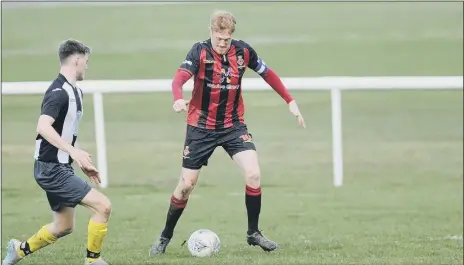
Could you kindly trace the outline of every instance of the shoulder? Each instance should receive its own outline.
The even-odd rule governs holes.
[[[196,42],[192,45],[190,50],[193,51],[200,53],[202,49],[205,49],[211,47],[211,42],[208,40],[204,40],[202,41]]]
[[[191,47],[187,55],[187,58],[185,62],[184,60],[184,63],[188,61],[190,61],[190,62],[199,60],[202,50],[207,48],[208,46],[208,45],[207,41],[198,41],[200,42],[195,42]]]
[[[211,48],[212,46],[211,39],[205,39],[207,40],[203,40],[196,43],[193,45],[197,45],[197,46],[202,49],[205,48]]]
[[[243,40],[239,40],[233,39],[232,41],[232,45],[233,45],[237,48],[245,49],[245,48],[249,50],[253,50],[252,46],[247,42]]]
[[[65,90],[63,86],[64,84],[61,80],[57,79],[51,83],[51,84],[45,92],[44,96],[44,100],[50,99],[67,101],[69,98],[69,96],[66,90]]]

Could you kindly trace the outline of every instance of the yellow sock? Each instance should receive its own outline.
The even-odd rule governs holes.
[[[102,248],[103,241],[107,233],[107,223],[97,223],[90,219],[88,226],[88,239],[87,258],[89,263],[99,259]]]
[[[51,234],[46,226],[43,226],[40,230],[26,241],[22,243],[21,244],[19,249],[18,250],[19,256],[24,257],[42,248],[51,244],[55,243],[57,239],[53,234]]]

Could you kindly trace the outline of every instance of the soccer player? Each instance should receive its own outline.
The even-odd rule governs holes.
[[[248,219],[247,244],[261,247],[265,251],[273,251],[278,247],[277,243],[265,237],[259,230],[258,223],[261,207],[261,201],[260,170],[255,145],[244,121],[244,104],[242,98],[242,91],[241,80],[247,67],[255,71],[288,103],[291,113],[296,116],[300,126],[305,127],[304,120],[295,101],[285,87],[276,73],[264,63],[255,50],[244,41],[232,39],[235,28],[236,20],[230,12],[218,11],[212,14],[210,21],[210,39],[194,44],[176,73],[172,85],[174,101],[173,109],[177,112],[188,111],[186,137],[184,146],[182,167],[180,180],[171,197],[164,230],[150,249],[150,256],[164,253],[173,235],[174,229],[187,204],[189,196],[197,182],[202,166],[206,166],[209,158],[217,146],[222,146],[235,163],[239,167],[245,178],[245,201]],[[184,100],[182,93],[182,87],[193,75],[194,87],[191,100]]]
[[[90,265],[108,265],[100,256],[104,239],[107,233],[107,225],[111,211],[111,204],[108,198],[75,174],[71,165],[74,160],[93,183],[100,183],[99,171],[93,166],[89,153],[77,148],[76,143],[79,123],[83,114],[83,94],[81,89],[76,86],[76,81],[83,81],[91,49],[81,42],[70,39],[63,42],[59,47],[58,53],[61,66],[59,74],[46,91],[41,106],[41,114],[38,118],[34,168],[34,174],[36,182],[46,193],[53,216],[53,222],[42,226],[39,231],[24,242],[12,238],[8,244],[7,253],[2,265],[14,265],[27,256],[55,242],[60,238],[70,234],[73,230],[75,219],[75,205],[82,205],[93,212],[88,224],[88,236],[87,255],[84,263]]]

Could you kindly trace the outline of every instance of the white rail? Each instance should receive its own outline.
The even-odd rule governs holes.
[[[418,76],[414,77],[404,76],[395,76],[391,77],[314,77],[292,78],[282,78],[283,83],[291,90],[331,90],[333,161],[333,180],[334,186],[342,186],[343,182],[342,128],[342,107],[341,90],[371,90],[394,89],[463,89],[463,76]],[[106,143],[104,125],[103,97],[101,93],[131,93],[154,92],[167,92],[171,90],[171,79],[157,79],[153,80],[91,80],[80,82],[79,85],[85,93],[90,93],[94,95],[95,127],[97,150],[97,160],[102,180],[101,187],[105,188],[109,186],[107,170]],[[2,82],[2,95],[41,94],[49,87],[50,82]],[[262,78],[243,78],[242,83],[243,90],[271,90],[269,86]],[[192,91],[193,81],[189,80],[183,90]]]

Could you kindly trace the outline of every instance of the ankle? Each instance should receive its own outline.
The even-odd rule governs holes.
[[[23,241],[25,242],[21,242],[19,245],[15,245],[15,247],[16,251],[21,258],[23,258],[28,255],[33,253],[29,250],[29,247],[27,241]],[[22,246],[25,246],[25,248],[20,247]]]
[[[247,234],[247,235],[251,235],[257,232],[259,232],[259,230],[257,229],[248,229]]]
[[[173,231],[171,231],[167,228],[166,228],[162,231],[161,236],[161,237],[169,239],[172,239],[173,235]]]
[[[101,259],[100,253],[98,253],[92,252],[87,249],[87,255],[86,257],[88,262],[90,263]]]

